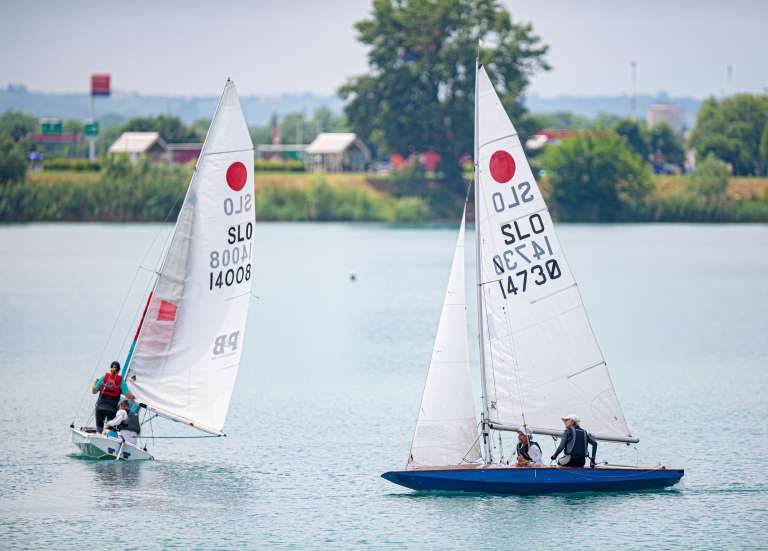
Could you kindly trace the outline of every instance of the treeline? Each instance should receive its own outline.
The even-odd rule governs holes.
[[[193,171],[190,166],[167,164],[155,164],[144,161],[132,164],[122,157],[107,160],[101,172],[90,175],[77,174],[74,178],[40,179],[34,182],[10,182],[0,186],[0,222],[55,221],[154,222],[175,221]],[[256,219],[268,221],[375,221],[395,223],[414,223],[428,221],[431,215],[429,207],[423,199],[407,196],[397,198],[370,188],[335,185],[320,176],[305,186],[278,186],[256,187]]]
[[[549,202],[556,218],[562,221],[583,222],[768,222],[768,187],[751,197],[737,198],[728,194],[728,186],[731,175],[730,167],[712,154],[697,163],[696,169],[691,173],[679,178],[681,184],[670,190],[659,189],[652,176],[650,166],[631,147],[624,137],[614,132],[599,136],[587,135],[577,136],[564,141],[560,146],[548,148],[537,162],[549,191]]]

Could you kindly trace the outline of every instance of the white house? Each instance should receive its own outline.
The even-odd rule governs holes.
[[[153,161],[159,161],[166,160],[168,155],[168,146],[165,141],[161,138],[158,132],[125,132],[109,147],[108,154],[123,154],[127,155],[131,162],[136,162],[140,157],[145,157]]]
[[[348,172],[365,170],[371,159],[370,149],[353,133],[320,133],[315,139],[304,151],[304,157],[308,170],[312,171],[333,172]]]

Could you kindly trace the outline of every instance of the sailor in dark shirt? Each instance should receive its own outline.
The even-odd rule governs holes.
[[[575,415],[572,414],[562,418],[566,428],[560,439],[560,444],[550,459],[555,460],[560,453],[564,451],[566,453],[561,458],[557,460],[558,465],[568,467],[583,467],[586,459],[588,443],[592,445],[592,452],[590,460],[590,466],[594,468],[597,445],[597,441],[586,431],[579,426],[580,419]]]

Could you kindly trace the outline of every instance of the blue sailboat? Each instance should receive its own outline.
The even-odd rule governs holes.
[[[563,436],[562,415],[573,412],[596,441],[630,444],[639,442],[627,424],[602,353],[587,316],[578,286],[564,255],[549,212],[514,127],[502,105],[486,71],[478,62],[475,83],[475,183],[474,187],[478,333],[482,410],[479,423],[475,414],[470,365],[464,266],[465,212],[462,217],[452,265],[409,457],[405,469],[382,474],[386,480],[419,491],[458,491],[509,494],[541,494],[571,492],[629,491],[667,487],[676,483],[685,475],[683,469],[663,467],[633,467],[603,464],[591,468],[541,464],[504,456],[504,434]]]

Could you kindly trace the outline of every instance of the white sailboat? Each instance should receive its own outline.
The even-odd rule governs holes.
[[[574,277],[567,263],[546,204],[526,158],[520,140],[483,66],[477,65],[475,91],[475,201],[478,334],[482,407],[480,423],[475,420],[467,346],[466,293],[464,286],[464,214],[462,221],[432,357],[406,470],[384,473],[383,478],[417,490],[447,490],[513,493],[535,493],[646,488],[671,485],[682,477],[683,471],[670,469],[523,467],[509,466],[497,445],[503,432],[510,431],[559,436],[563,433],[562,415],[576,412],[594,439],[635,444],[638,440],[627,425],[604,358],[589,321]]]
[[[234,83],[228,79],[215,112],[170,241],[148,298],[122,373],[130,391],[147,415],[155,415],[179,422],[212,435],[222,435],[232,392],[238,371],[251,295],[254,217],[253,146]],[[128,460],[153,459],[144,442],[134,446],[121,438],[99,435],[92,428],[71,426],[72,442],[85,454],[92,457]]]

